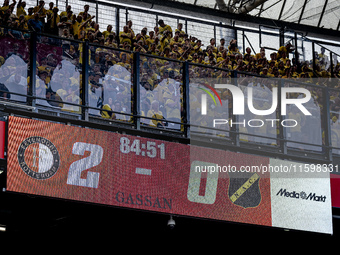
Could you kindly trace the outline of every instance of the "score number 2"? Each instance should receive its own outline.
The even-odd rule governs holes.
[[[99,180],[100,173],[91,171],[87,172],[87,178],[81,178],[82,172],[94,167],[98,166],[101,162],[103,157],[103,148],[99,145],[80,142],[77,142],[73,144],[72,153],[76,155],[84,156],[86,150],[91,154],[87,157],[78,160],[72,163],[69,168],[68,176],[67,180],[67,184],[72,185],[93,188],[98,188]],[[159,150],[159,154],[158,154],[161,159],[165,159],[165,147],[164,142],[156,146],[156,142],[149,141],[145,144],[141,144],[139,139],[135,139],[130,146],[130,140],[126,137],[121,137],[120,142],[120,152],[125,153],[133,152],[137,155],[147,156],[154,159],[157,155],[157,147]]]
[[[88,171],[86,179],[81,178],[81,173],[86,170],[96,166],[100,164],[102,160],[103,154],[103,149],[100,145],[90,144],[81,142],[77,142],[73,144],[72,154],[84,156],[85,151],[91,151],[89,156],[73,162],[70,166],[67,180],[67,184],[72,185],[87,187],[94,188],[98,188],[99,180],[99,173],[97,172]]]

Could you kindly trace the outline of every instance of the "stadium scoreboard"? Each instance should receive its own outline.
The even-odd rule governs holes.
[[[332,233],[332,216],[329,172],[325,171],[315,178],[302,178],[298,171],[292,171],[288,177],[282,175],[282,171],[267,171],[271,169],[299,169],[305,164],[266,157],[220,150],[153,139],[60,124],[50,122],[10,116],[8,120],[7,183],[7,191],[73,200],[173,214],[212,219],[327,233]]]

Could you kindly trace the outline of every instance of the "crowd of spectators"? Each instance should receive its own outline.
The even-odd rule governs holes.
[[[75,105],[81,104],[82,57],[83,51],[82,44],[67,39],[88,40],[90,44],[89,55],[89,94],[90,114],[99,116],[103,118],[131,122],[132,97],[133,93],[132,82],[133,51],[143,53],[140,57],[141,116],[148,117],[141,119],[142,124],[165,128],[184,129],[178,123],[182,122],[183,112],[182,88],[183,82],[183,60],[192,63],[189,67],[189,74],[192,90],[191,115],[196,116],[191,123],[204,126],[207,121],[206,117],[199,114],[200,106],[197,102],[202,91],[196,89],[202,84],[213,78],[223,80],[233,76],[233,71],[238,71],[239,84],[246,86],[252,85],[264,88],[262,93],[268,96],[268,90],[277,83],[265,81],[264,78],[304,78],[304,82],[311,82],[318,85],[338,89],[340,84],[337,79],[330,79],[332,67],[335,78],[340,77],[340,63],[331,66],[324,49],[315,55],[314,69],[311,61],[301,62],[295,58],[291,58],[294,47],[289,42],[270,53],[270,59],[264,47],[258,52],[253,52],[248,46],[243,55],[239,50],[237,41],[233,39],[228,42],[222,37],[217,43],[215,38],[211,38],[209,45],[205,46],[200,39],[186,34],[181,23],[175,29],[160,19],[155,27],[145,27],[140,31],[134,31],[133,23],[130,19],[117,35],[112,25],[107,25],[105,32],[95,20],[89,5],[84,5],[83,11],[74,14],[71,4],[60,10],[52,2],[47,5],[41,0],[37,6],[26,9],[26,3],[22,0],[10,2],[5,0],[0,10],[0,24],[7,28],[1,29],[1,33],[9,38],[8,45],[14,45],[1,58],[0,80],[2,90],[13,91],[13,80],[17,79],[21,85],[30,79],[23,69],[24,64],[16,56],[20,56],[28,64],[29,58],[19,51],[10,55],[20,43],[15,43],[29,38],[30,34],[15,29],[36,31],[57,36],[49,38],[39,35],[37,58],[37,96],[46,97],[48,101],[39,100],[41,104],[60,108],[65,111],[80,113],[81,108]],[[340,106],[339,93],[334,90],[331,94],[331,118],[334,124],[338,122]],[[316,106],[322,109],[324,100],[317,89],[311,89]],[[230,106],[230,94],[223,90],[217,90],[221,98]],[[252,77],[249,81],[252,74],[260,75],[261,79]],[[260,99],[258,107],[265,107]],[[230,114],[225,110],[216,114]],[[27,44],[20,44],[26,47],[25,52],[29,52]],[[6,97],[16,97],[7,93]],[[12,85],[8,85],[10,80]]]

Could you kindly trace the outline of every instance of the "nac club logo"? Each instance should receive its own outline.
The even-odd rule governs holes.
[[[56,147],[52,142],[45,138],[37,136],[33,136],[24,140],[19,146],[17,155],[19,164],[24,173],[31,177],[35,179],[42,180],[50,178],[56,173],[59,167],[60,162],[60,158],[59,153]]]

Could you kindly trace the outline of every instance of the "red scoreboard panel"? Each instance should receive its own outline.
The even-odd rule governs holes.
[[[15,117],[10,117],[8,125],[8,145],[7,190],[17,192],[124,207],[213,219],[328,233],[332,233],[332,222],[329,177],[315,178],[305,182],[303,178],[282,178],[264,170],[288,166],[297,169],[303,164],[298,163],[245,154],[193,146],[158,140],[70,126],[48,122]],[[262,171],[249,171],[255,167]]]

